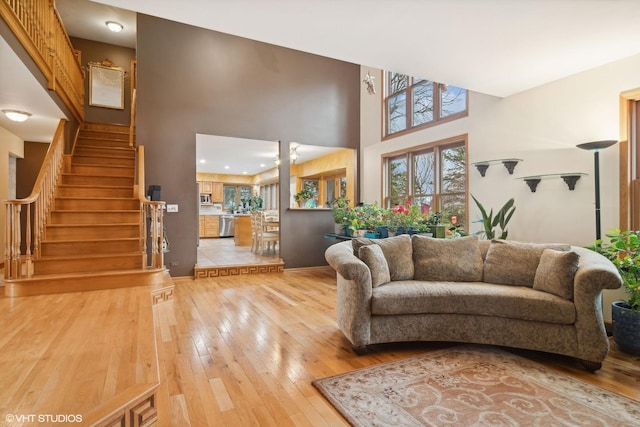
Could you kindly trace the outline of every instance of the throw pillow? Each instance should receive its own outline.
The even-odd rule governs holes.
[[[381,248],[379,245],[371,244],[373,245],[366,245],[359,248],[359,257],[369,268],[371,273],[372,285],[374,288],[382,284],[390,281],[390,274],[387,262]]]
[[[533,289],[551,293],[569,300],[573,300],[574,288],[573,284],[575,274],[578,268],[579,255],[572,251],[558,251],[550,249],[545,249],[542,254],[540,260],[534,279]]]
[[[491,283],[523,286],[532,287],[542,252],[546,249],[552,249],[560,251],[566,251],[570,250],[570,245],[562,244],[550,244],[534,243],[499,240],[495,239],[491,241],[484,263],[484,282]]]
[[[383,239],[374,239],[360,238],[352,239],[352,244],[354,251],[354,255],[359,256],[359,247],[366,245],[375,244],[380,246],[387,261],[392,281],[403,280],[412,280],[414,276],[414,267],[412,253],[412,243],[409,235],[401,235]]]
[[[440,239],[414,235],[412,239],[415,271],[414,276],[416,280],[435,281],[463,281],[467,282],[482,281],[483,273],[483,261],[477,236],[468,236],[456,239]]]

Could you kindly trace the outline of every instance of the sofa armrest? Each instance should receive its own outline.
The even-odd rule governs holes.
[[[325,253],[325,257],[328,263],[337,272],[337,322],[339,327],[352,344],[357,347],[369,344],[370,338],[372,284],[370,271],[366,264],[356,257],[353,253],[351,242],[347,241],[330,246]]]
[[[581,354],[590,354],[590,357],[582,357],[587,360],[598,361],[603,360],[609,350],[609,345],[604,325],[602,306],[602,289],[618,289],[622,283],[621,278],[615,266],[606,258],[600,254],[588,249],[577,247],[571,247],[580,257],[579,266],[574,279],[574,301],[576,312],[576,320],[575,325],[578,336],[579,350]]]

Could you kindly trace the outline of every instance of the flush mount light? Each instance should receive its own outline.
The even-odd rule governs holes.
[[[123,25],[117,22],[113,21],[107,21],[106,24],[110,31],[115,32],[119,32],[123,30]]]
[[[1,111],[6,115],[6,117],[13,121],[18,122],[23,122],[27,120],[31,115],[31,113],[25,112],[23,111],[6,109]]]

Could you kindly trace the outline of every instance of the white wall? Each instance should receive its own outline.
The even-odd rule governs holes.
[[[401,149],[468,133],[470,162],[507,158],[523,158],[511,176],[501,164],[491,165],[483,179],[474,166],[469,166],[469,191],[488,208],[498,209],[511,197],[515,198],[516,211],[509,226],[509,239],[544,242],[562,242],[583,246],[591,244],[595,238],[593,153],[576,148],[576,144],[598,140],[619,138],[619,97],[621,92],[640,87],[640,55],[638,55],[544,85],[506,98],[498,98],[470,91],[468,117],[381,142],[382,116],[381,105],[383,80],[381,71],[365,67],[361,69],[362,79],[368,71],[376,75],[377,95],[368,95],[363,83],[361,99],[361,188],[362,200],[369,202],[382,200],[380,155]],[[600,152],[600,176],[602,232],[618,226],[619,201],[618,178],[618,145]],[[559,173],[582,172],[589,174],[579,180],[574,191],[570,191],[561,178],[542,180],[534,194],[523,181],[514,178],[530,175]],[[605,298],[605,318],[610,319],[609,301],[619,298],[621,291],[607,291]],[[470,198],[470,223],[481,216]],[[472,223],[469,232],[480,231],[480,225]]]
[[[0,201],[4,201],[10,199],[10,194],[11,186],[15,185],[10,176],[10,169],[9,165],[10,159],[10,155],[22,158],[24,157],[24,141],[0,126]],[[4,262],[5,250],[6,243],[5,236],[6,210],[6,206],[3,202],[0,207],[0,262]]]

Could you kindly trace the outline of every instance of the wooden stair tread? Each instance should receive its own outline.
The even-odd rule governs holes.
[[[15,283],[29,281],[35,279],[48,279],[60,277],[76,278],[91,277],[95,276],[96,272],[69,272],[71,273],[57,274],[43,274],[36,276],[34,276],[30,279],[4,279],[5,281]],[[114,270],[108,271],[100,272],[101,275],[110,276],[115,276],[129,274],[152,273],[163,271],[166,269],[160,269],[144,268],[142,267],[139,269]]]
[[[68,210],[52,209],[51,212],[68,213],[103,213],[107,214],[114,213],[118,213],[127,212],[125,213],[139,212],[139,210],[134,209],[104,210],[86,210],[88,209],[82,210]]]
[[[37,260],[33,260],[36,262],[39,260],[51,261],[52,260],[67,260],[71,258],[79,260],[80,259],[105,258],[109,258],[117,256],[139,256],[143,254],[142,252],[120,252],[116,253],[104,253],[92,254],[76,255],[54,256],[42,256]]]
[[[54,240],[48,240],[46,239],[41,242],[43,244],[47,243],[51,244],[66,243],[77,243],[98,242],[102,242],[106,243],[110,242],[131,241],[137,241],[140,239],[137,237],[124,237],[122,238],[93,238],[90,240],[76,239]]]

